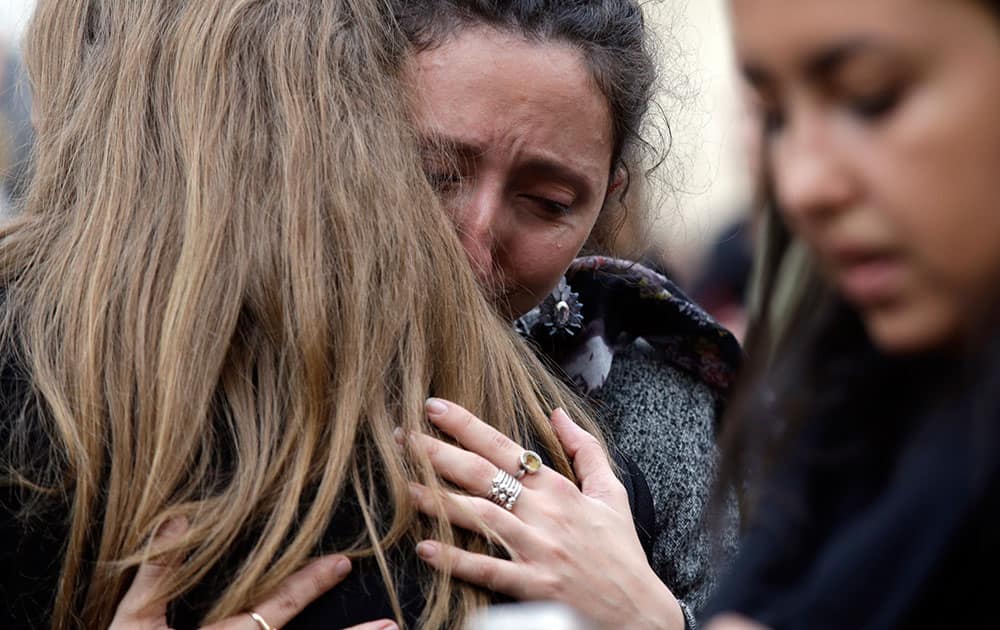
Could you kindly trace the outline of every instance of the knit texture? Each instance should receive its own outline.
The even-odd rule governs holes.
[[[735,503],[730,505],[720,532],[709,526],[708,508],[715,481],[718,453],[715,437],[716,391],[694,376],[662,361],[639,339],[628,349],[616,354],[607,380],[599,395],[602,423],[610,443],[633,461],[644,474],[653,498],[656,516],[656,530],[653,534],[653,568],[675,596],[687,606],[686,615],[692,628],[691,610],[697,612],[705,603],[714,585],[718,565],[735,554],[737,535]]]

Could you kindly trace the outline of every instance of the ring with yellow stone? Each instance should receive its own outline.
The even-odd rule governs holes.
[[[530,450],[524,450],[520,456],[519,461],[519,471],[516,478],[520,478],[527,474],[535,474],[539,472],[543,464],[541,457],[537,452]]]

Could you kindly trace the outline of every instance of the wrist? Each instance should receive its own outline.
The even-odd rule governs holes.
[[[639,622],[636,627],[648,630],[684,630],[686,626],[685,616],[680,604],[674,595],[651,569],[637,582],[635,593],[639,593],[636,599],[636,604]]]

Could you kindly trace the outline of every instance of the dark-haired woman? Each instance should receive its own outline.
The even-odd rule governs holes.
[[[743,555],[715,599],[712,610],[742,615],[719,619],[718,627],[747,627],[747,619],[776,628],[867,628],[982,627],[996,623],[990,572],[1000,559],[1000,539],[995,535],[1000,506],[1000,216],[997,206],[1000,126],[993,104],[1000,95],[1000,8],[995,2],[912,0],[855,1],[832,4],[822,1],[732,0],[731,5],[738,56],[745,76],[759,97],[776,200],[789,227],[810,248],[834,295],[800,322],[784,355],[754,390],[773,392],[769,405],[751,399],[732,435],[736,470],[753,460],[751,515]],[[758,440],[751,425],[771,415],[781,421],[775,440]]]
[[[451,213],[466,253],[498,309],[516,323],[561,375],[598,404],[610,445],[635,463],[646,476],[654,500],[655,520],[651,528],[653,566],[689,612],[703,604],[712,584],[709,537],[702,519],[717,465],[716,417],[739,360],[736,340],[684,296],[666,277],[635,263],[598,256],[577,258],[586,242],[601,250],[625,210],[625,193],[655,156],[644,155],[647,145],[640,136],[657,82],[650,38],[639,3],[634,0],[537,1],[407,0],[398,2],[397,16],[415,51],[405,71],[411,85],[416,122],[423,141],[425,171]]]
[[[1000,333],[1000,185],[1000,119],[994,111],[1000,95],[1000,6],[988,2],[921,0],[731,0],[737,54],[745,75],[759,96],[765,122],[767,164],[785,223],[808,246],[827,285],[828,300],[806,304],[783,354],[748,387],[749,401],[733,419],[729,465],[748,483],[749,514],[741,553],[709,608],[712,629],[986,627],[995,625],[994,570],[1000,559]],[[619,561],[642,573],[632,539],[607,524],[621,496],[592,446],[574,450],[587,439],[561,419],[584,484],[579,494],[540,472],[529,484],[513,516],[486,509],[488,523],[510,541],[515,562],[503,562],[432,543],[427,557],[435,566],[456,565],[468,576],[484,575],[543,591],[550,576],[587,579],[591,598],[572,594],[575,604],[613,628],[630,623],[633,609],[664,611],[665,594],[633,587]],[[437,467],[454,478],[484,461],[502,469],[512,464],[486,449],[469,447],[483,457],[466,452]],[[573,549],[584,549],[610,579],[565,560]],[[459,429],[468,445],[483,428],[467,422]],[[451,496],[454,505],[478,499]]]

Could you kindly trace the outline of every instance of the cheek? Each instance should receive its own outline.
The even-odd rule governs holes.
[[[545,229],[523,232],[515,238],[508,250],[507,266],[514,281],[534,292],[542,292],[542,297],[551,290],[576,256],[589,235],[589,230],[585,225],[571,227],[550,227]]]
[[[1000,187],[997,175],[1000,171],[1000,150],[995,157],[978,152],[979,159],[942,162],[911,174],[909,190],[899,192],[900,202],[889,204],[889,219],[894,225],[900,239],[919,262],[928,284],[961,300],[963,308],[976,307],[975,300],[986,300],[1000,285]]]
[[[870,207],[877,208],[912,264],[912,290],[916,313],[910,324],[916,330],[921,322],[940,339],[948,329],[966,325],[986,308],[990,308],[1000,286],[1000,121],[992,113],[992,99],[958,98],[965,93],[957,88],[948,93],[929,95],[915,103],[890,130],[854,147],[862,171],[867,174],[866,185]]]
[[[905,173],[886,174],[884,181],[902,182],[896,189],[883,188],[884,196],[874,203],[884,209],[882,216],[911,265],[905,300],[866,315],[873,338],[888,351],[917,351],[941,346],[960,340],[992,305],[1000,285],[1000,212],[997,207],[997,179],[995,173],[1000,172],[1000,161],[969,160],[953,162],[912,160],[908,163],[920,166]]]

